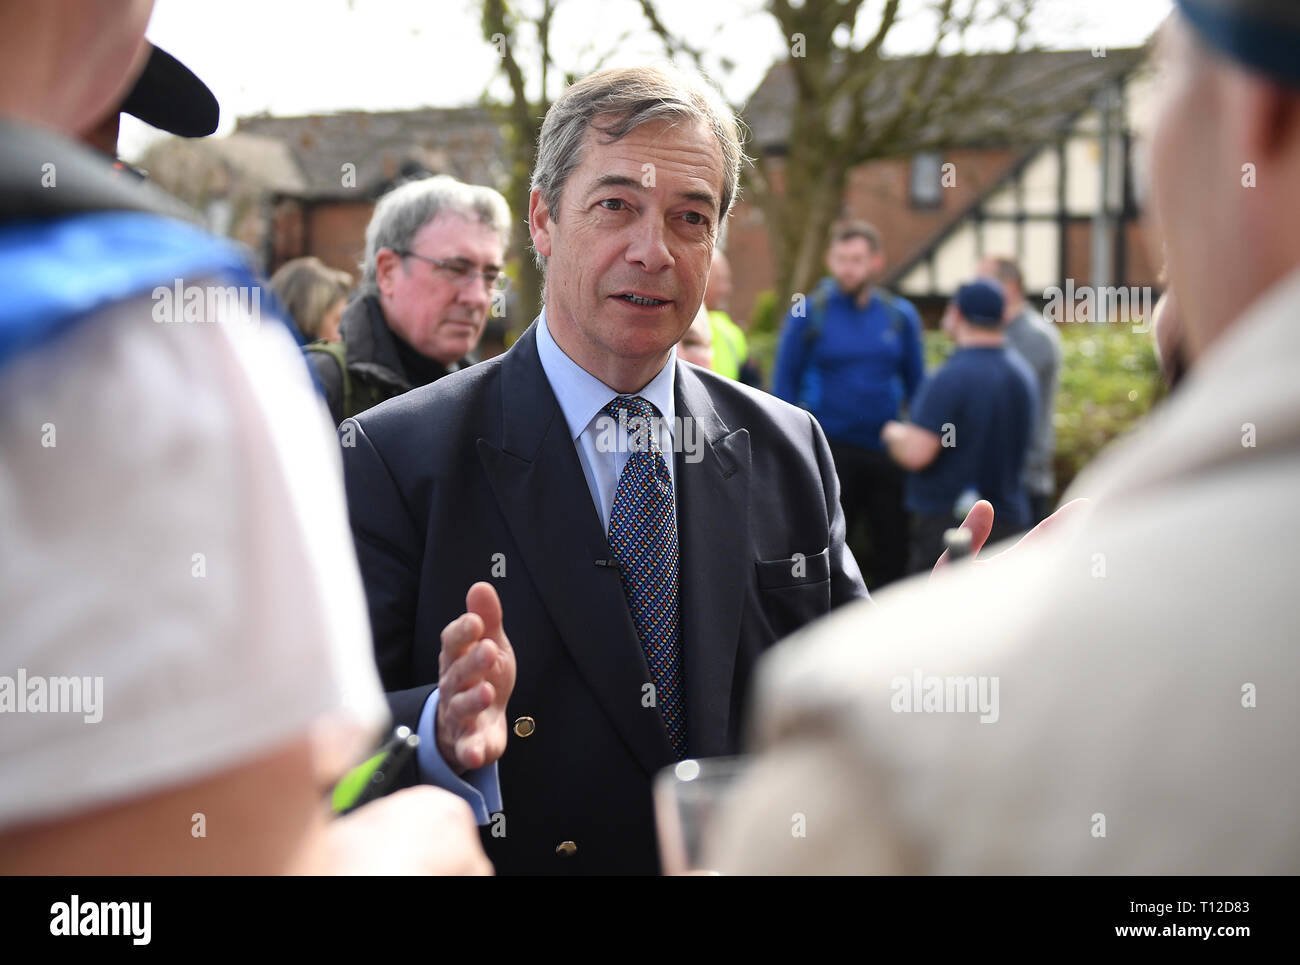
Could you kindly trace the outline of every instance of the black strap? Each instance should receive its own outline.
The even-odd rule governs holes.
[[[820,339],[824,326],[824,318],[829,292],[826,286],[819,286],[809,301],[809,312],[808,323],[804,332],[804,353],[805,363],[814,344]],[[877,288],[875,292],[889,313],[891,330],[897,335],[901,336],[906,326],[906,319],[894,298],[882,289]]]
[[[346,345],[342,342],[314,342],[303,347],[304,352],[314,355],[322,355],[330,357],[334,362],[339,374],[340,397],[338,401],[338,410],[330,413],[339,423],[359,413],[353,411],[354,395],[352,380],[346,361]],[[324,370],[317,366],[317,371],[321,376],[322,386],[326,384]]]

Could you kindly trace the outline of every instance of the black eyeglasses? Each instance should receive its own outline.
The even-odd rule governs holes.
[[[503,292],[508,288],[509,278],[499,268],[491,267],[481,270],[462,260],[442,260],[421,255],[411,251],[394,249],[395,253],[401,257],[412,257],[433,265],[446,280],[460,287],[468,286],[474,280],[481,276],[489,290],[495,292]]]

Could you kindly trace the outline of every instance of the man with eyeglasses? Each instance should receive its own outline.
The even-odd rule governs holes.
[[[402,184],[379,200],[367,229],[363,277],[358,297],[345,310],[340,325],[341,342],[310,347],[308,355],[320,377],[336,425],[386,400],[435,381],[471,362],[490,311],[501,314],[506,281],[502,265],[509,238],[510,213],[505,199],[492,188],[466,184],[446,175]]]

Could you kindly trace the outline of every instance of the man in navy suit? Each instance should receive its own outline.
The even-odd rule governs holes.
[[[655,873],[658,869],[650,788],[654,773],[678,759],[736,753],[753,666],[768,646],[834,607],[868,595],[846,540],[833,461],[822,430],[806,411],[677,359],[673,350],[701,305],[719,229],[734,203],[742,154],[733,115],[703,83],[666,69],[618,69],[596,74],[570,87],[546,115],[533,181],[528,227],[547,278],[543,313],[506,354],[384,403],[340,426],[351,520],[368,599],[378,665],[395,719],[425,735],[420,757],[406,777],[457,788],[477,810],[489,856],[504,873]]]

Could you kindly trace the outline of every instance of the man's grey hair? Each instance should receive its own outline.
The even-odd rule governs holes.
[[[558,221],[561,197],[568,178],[580,164],[583,144],[589,127],[603,137],[605,143],[614,143],[645,124],[658,121],[703,121],[718,139],[724,162],[724,181],[717,227],[719,233],[738,196],[741,165],[745,159],[738,120],[719,94],[701,77],[667,65],[609,69],[597,72],[570,86],[550,108],[541,129],[531,188],[540,191],[552,221]],[[546,259],[534,250],[538,265],[545,271]]]
[[[497,233],[505,249],[509,246],[511,229],[509,208],[504,196],[490,187],[466,184],[446,174],[405,183],[391,190],[378,201],[366,230],[366,243],[360,288],[362,294],[377,295],[376,264],[377,253],[384,248],[407,252],[417,233],[426,225],[443,214],[451,213],[481,222]]]

